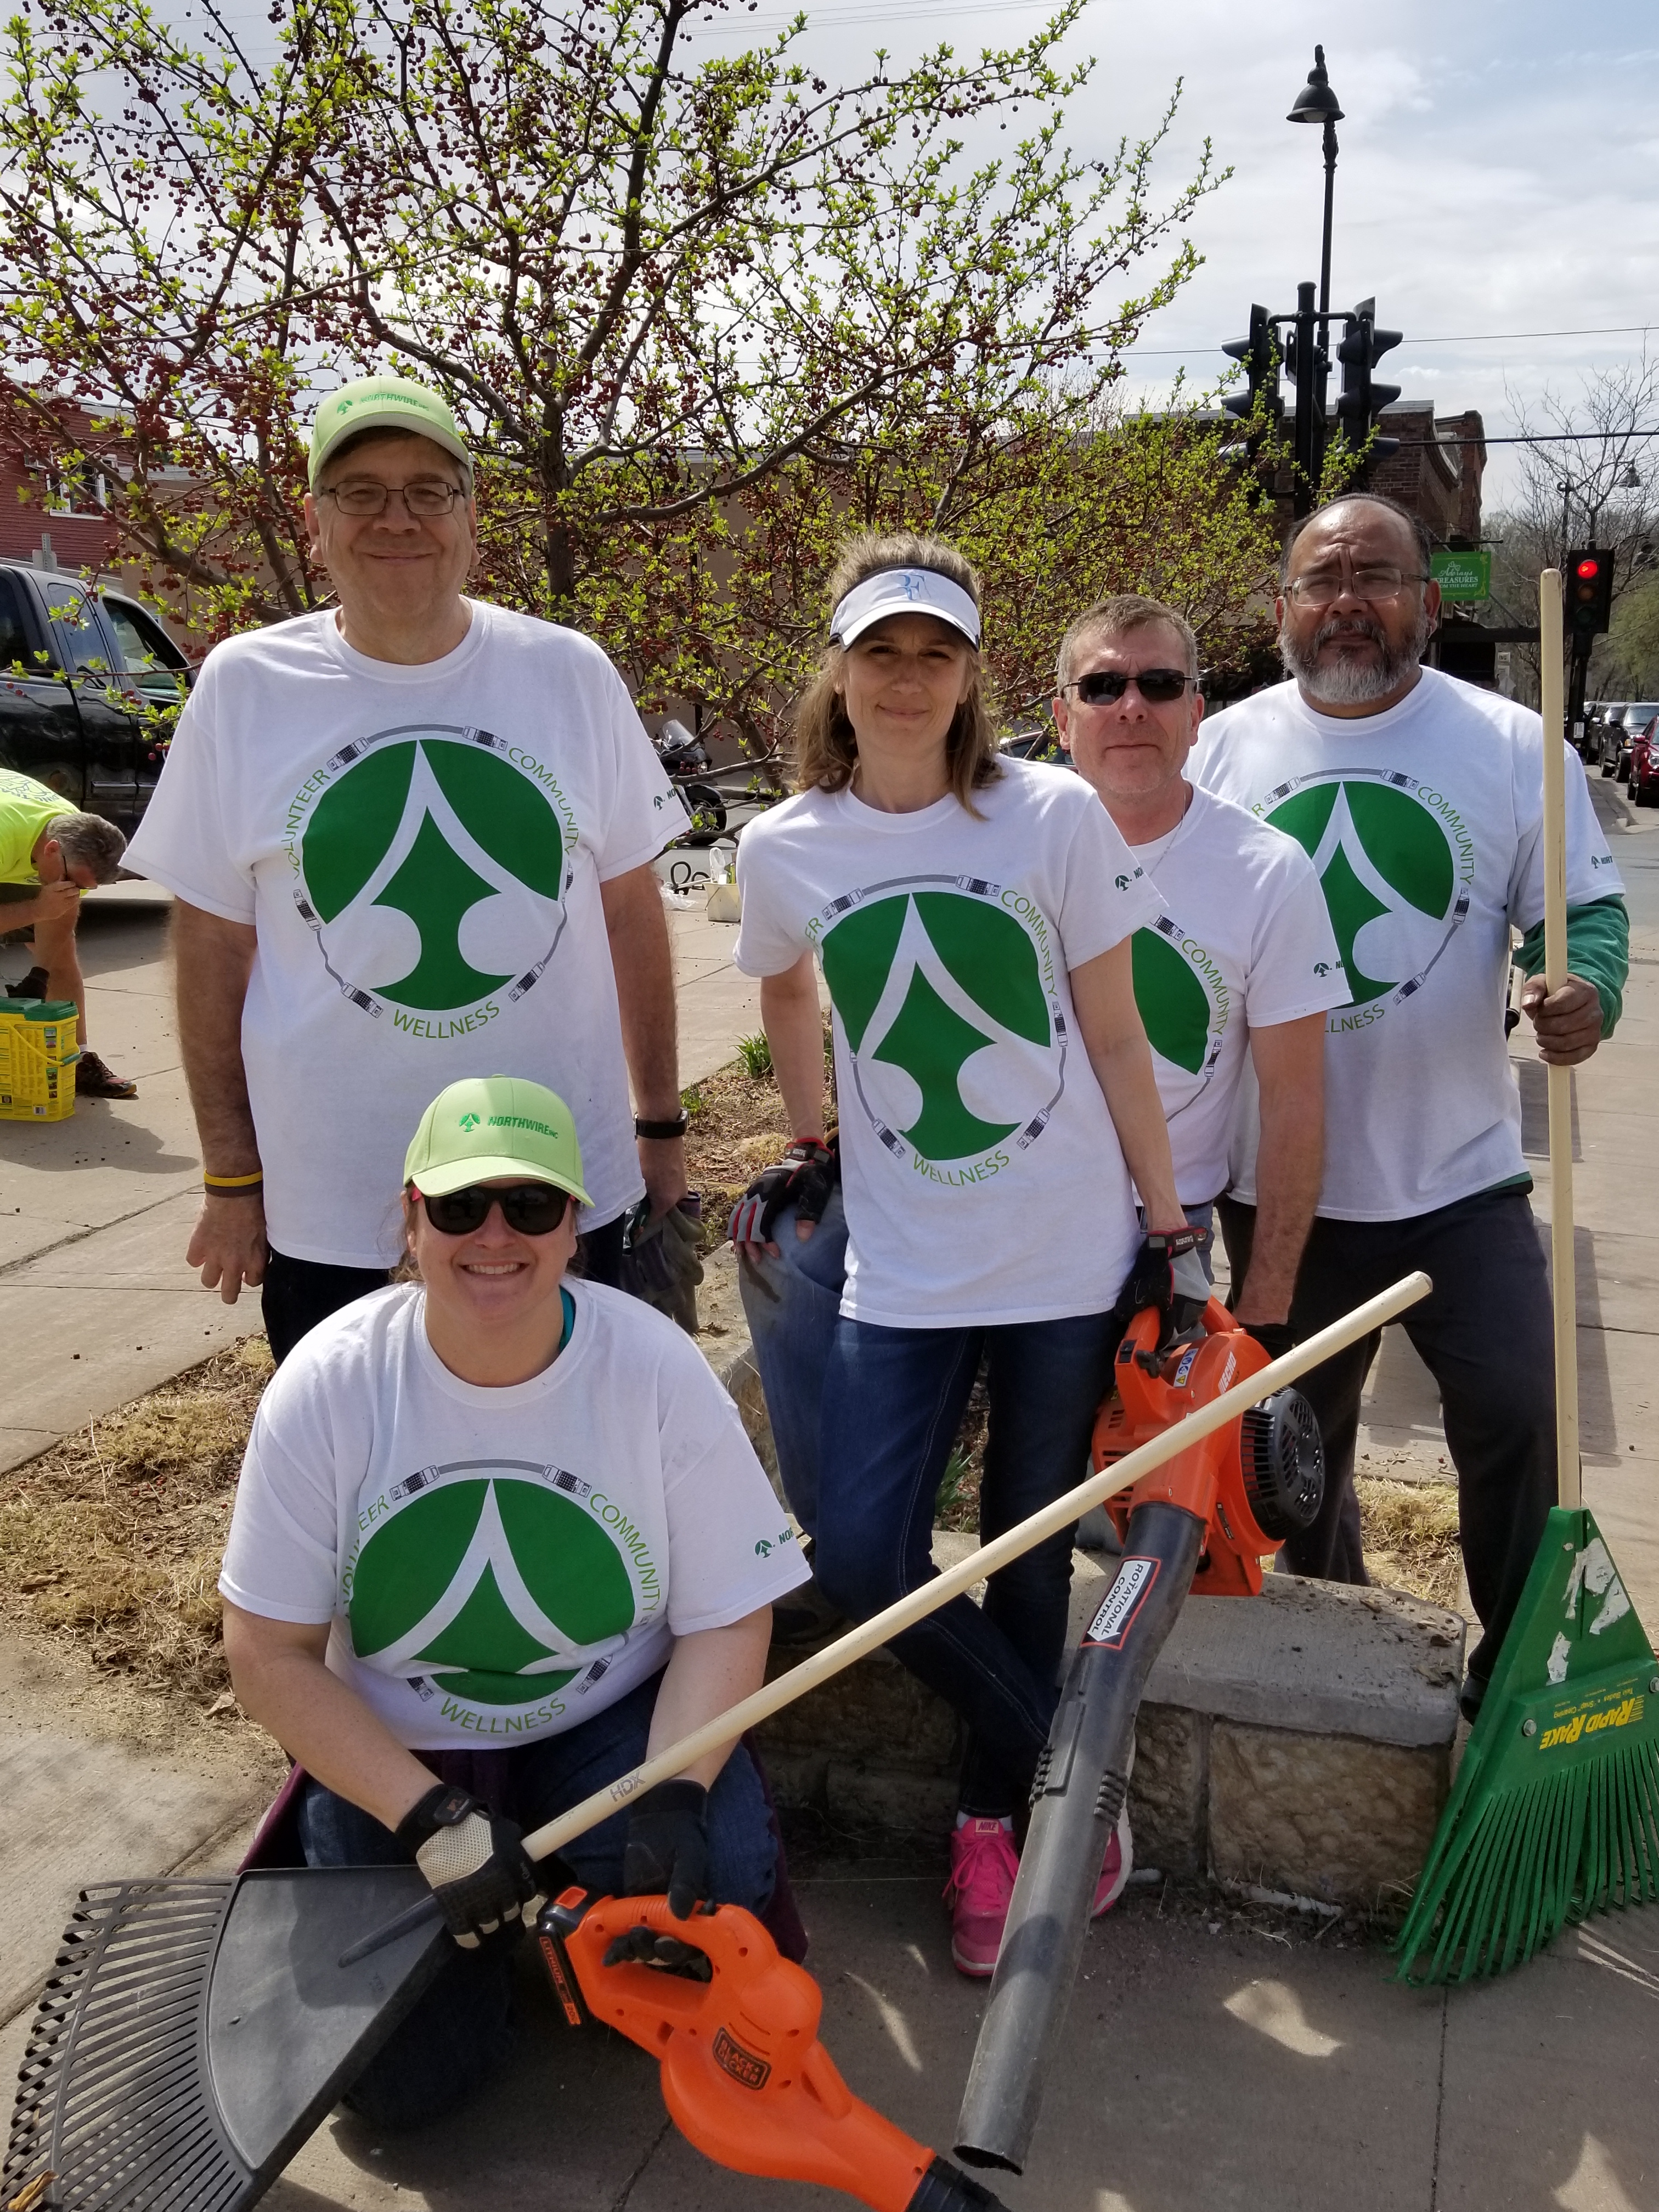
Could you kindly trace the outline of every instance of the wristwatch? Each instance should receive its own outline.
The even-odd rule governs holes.
[[[654,1120],[635,1117],[634,1125],[636,1137],[650,1139],[668,1139],[683,1137],[690,1126],[690,1113],[683,1108],[673,1119]]]

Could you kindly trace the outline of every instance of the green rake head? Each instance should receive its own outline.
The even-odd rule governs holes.
[[[1553,1510],[1398,1940],[1399,1979],[1419,1984],[1498,1973],[1529,1957],[1565,1924],[1601,1910],[1659,1899],[1659,1666],[1593,1518],[1583,1510]]]

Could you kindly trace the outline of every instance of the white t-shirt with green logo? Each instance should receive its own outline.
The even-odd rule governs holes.
[[[1325,1169],[1319,1213],[1344,1220],[1410,1218],[1523,1175],[1519,1097],[1504,1031],[1511,926],[1525,933],[1543,917],[1542,726],[1536,714],[1426,667],[1406,699],[1381,714],[1348,720],[1313,713],[1292,682],[1263,691],[1203,722],[1191,765],[1194,779],[1291,835],[1314,860],[1347,977],[1352,1002],[1333,1012],[1327,1023]],[[1591,805],[1581,762],[1566,748],[1567,901],[1579,905],[1623,890]],[[1237,1194],[1254,1198],[1254,1159],[1237,1161]]]
[[[951,795],[915,813],[882,813],[848,793],[803,793],[749,824],[738,848],[743,915],[734,962],[750,975],[781,974],[811,950],[820,962],[832,1002],[843,1182],[849,1242],[843,1314],[897,1328],[1036,1321],[1101,1310],[1114,1303],[1139,1243],[1130,1183],[1112,1121],[1079,1035],[1066,974],[1121,942],[1161,910],[1158,896],[1090,787],[1066,770],[1010,760],[1000,779],[974,794],[978,819]]]
[[[366,658],[343,641],[331,612],[313,615],[229,640],[210,654],[185,710],[149,809],[128,855],[131,866],[212,915],[258,929],[258,952],[244,1010],[242,1048],[264,1170],[267,1231],[275,1248],[294,1258],[363,1267],[389,1265],[400,1249],[395,1203],[405,1148],[428,1103],[451,1080],[501,1072],[555,1089],[574,1112],[594,1223],[616,1218],[642,1193],[600,884],[650,861],[686,821],[618,676],[599,648],[572,631],[475,602],[466,639],[443,659],[410,667]]]
[[[1168,912],[1136,933],[1132,946],[1136,998],[1153,1052],[1155,1074],[1166,1113],[1179,1196],[1185,1206],[1207,1203],[1227,1188],[1230,1143],[1251,1032],[1346,1004],[1349,990],[1314,869],[1300,846],[1230,802],[1196,788],[1184,816],[1172,836],[1133,849],[1164,901]]]
[[[326,1661],[406,1747],[507,1746],[576,1728],[667,1662],[674,1638],[735,1622],[806,1580],[808,1571],[729,1397],[683,1331],[637,1301],[601,1286],[571,1282],[574,1320],[567,1346],[544,1373],[515,1387],[475,1387],[453,1376],[430,1349],[418,1285],[397,1285],[347,1306],[305,1337],[266,1389],[249,1438],[219,1589],[228,1602],[279,1622],[332,1625]]]

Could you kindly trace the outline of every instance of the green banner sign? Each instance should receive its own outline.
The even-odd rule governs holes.
[[[1490,597],[1492,556],[1490,551],[1440,550],[1431,556],[1431,575],[1439,586],[1443,599],[1449,601],[1480,601]]]

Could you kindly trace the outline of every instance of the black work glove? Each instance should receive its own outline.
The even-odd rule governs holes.
[[[782,1160],[764,1169],[749,1186],[734,1209],[728,1225],[728,1236],[735,1245],[771,1243],[777,1216],[793,1205],[800,1221],[821,1222],[830,1196],[841,1180],[837,1132],[831,1132],[826,1142],[799,1139],[787,1147]]]
[[[481,1937],[493,1936],[503,1923],[519,1921],[523,1906],[539,1893],[542,1881],[523,1846],[521,1831],[515,1823],[491,1812],[460,1788],[438,1783],[407,1813],[395,1832],[398,1839],[413,1850],[416,1861],[434,1890],[453,1936],[463,1948],[477,1948]]]
[[[694,1781],[680,1778],[658,1785],[646,1793],[629,1814],[623,1862],[623,1894],[665,1894],[670,1912],[678,1919],[688,1919],[708,1888],[707,1789]]]
[[[604,1954],[603,1964],[608,1966],[626,1963],[645,1964],[658,1971],[702,1984],[713,1981],[713,1964],[707,1954],[667,1934],[658,1934],[641,1923],[615,1938]]]
[[[1159,1348],[1194,1323],[1212,1294],[1198,1254],[1204,1240],[1201,1232],[1189,1227],[1184,1231],[1152,1233],[1144,1239],[1130,1274],[1121,1291],[1114,1310],[1116,1317],[1127,1326],[1141,1310],[1156,1306],[1160,1315]]]
[[[1288,1322],[1251,1322],[1242,1324],[1247,1334],[1263,1347],[1272,1359],[1281,1358],[1291,1350],[1297,1340]]]

